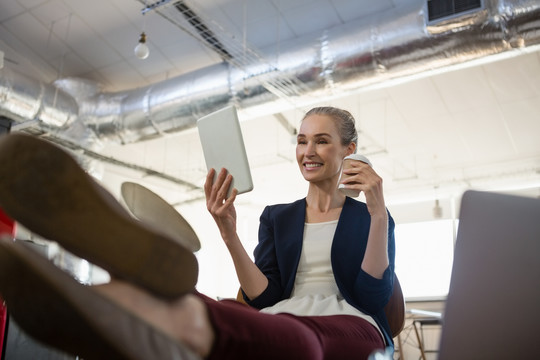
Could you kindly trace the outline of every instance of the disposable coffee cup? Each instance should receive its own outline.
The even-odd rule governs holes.
[[[347,156],[343,159],[342,170],[352,168],[352,163],[355,161],[360,161],[372,166],[372,165],[368,158],[360,154],[352,154]],[[351,197],[358,197],[360,193],[360,190],[350,189],[344,188],[345,185],[340,183],[338,186],[339,191],[340,191],[345,195]],[[343,174],[343,170],[341,174],[340,180],[345,179],[351,175]]]

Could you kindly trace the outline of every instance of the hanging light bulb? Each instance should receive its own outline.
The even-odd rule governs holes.
[[[147,45],[146,44],[146,35],[143,31],[140,36],[139,41],[134,50],[135,55],[140,59],[142,60],[146,59],[149,55],[149,49]]]

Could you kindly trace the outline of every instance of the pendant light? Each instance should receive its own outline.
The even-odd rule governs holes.
[[[137,57],[138,58],[142,60],[146,59],[149,55],[149,49],[146,43],[146,35],[144,31],[140,34],[139,43],[135,46],[134,51],[134,52]]]
[[[138,42],[134,49],[134,53],[136,57],[142,60],[148,58],[150,52],[147,44],[146,43],[145,25],[146,21],[145,14],[148,9],[148,7],[145,0],[145,7],[142,12],[143,20],[143,25],[141,34],[140,34]]]

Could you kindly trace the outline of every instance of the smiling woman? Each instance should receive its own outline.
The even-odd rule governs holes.
[[[348,177],[340,180],[343,159],[357,151],[357,136],[354,117],[347,111],[332,107],[319,107],[306,112],[297,135],[296,158],[301,173],[308,184],[308,196],[293,203],[267,206],[261,216],[258,244],[254,252],[255,262],[248,257],[236,232],[236,212],[234,208],[234,195],[225,200],[223,196],[233,180],[223,171],[219,174],[216,183],[211,183],[216,171],[209,171],[205,188],[208,209],[216,221],[223,239],[233,259],[245,302],[267,314],[280,315],[284,313],[293,314],[300,319],[307,317],[320,321],[322,316],[353,316],[354,320],[335,331],[346,333],[366,330],[360,319],[367,321],[381,334],[390,347],[392,342],[385,316],[381,312],[392,285],[394,253],[393,222],[385,207],[381,179],[372,167],[364,162],[346,170]],[[338,182],[349,188],[363,191],[366,196],[366,203],[357,202],[338,191]],[[360,337],[354,341],[359,348],[349,354],[365,353],[366,338]],[[316,336],[326,336],[321,332]]]

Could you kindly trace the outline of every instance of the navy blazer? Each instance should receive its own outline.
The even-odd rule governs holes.
[[[382,279],[375,279],[360,268],[366,249],[371,220],[366,204],[347,197],[341,212],[331,248],[331,262],[335,280],[340,291],[346,301],[359,310],[372,316],[383,332],[387,345],[394,346],[384,311],[384,307],[392,294],[394,274],[395,245],[394,236],[394,221],[389,214],[388,241],[389,266],[385,271]],[[244,294],[245,301],[252,306],[259,309],[271,306],[282,300],[289,298],[292,292],[302,248],[306,209],[305,198],[289,204],[267,206],[260,217],[259,242],[254,251],[255,263],[268,279],[268,286],[261,295],[254,299],[250,299]]]

